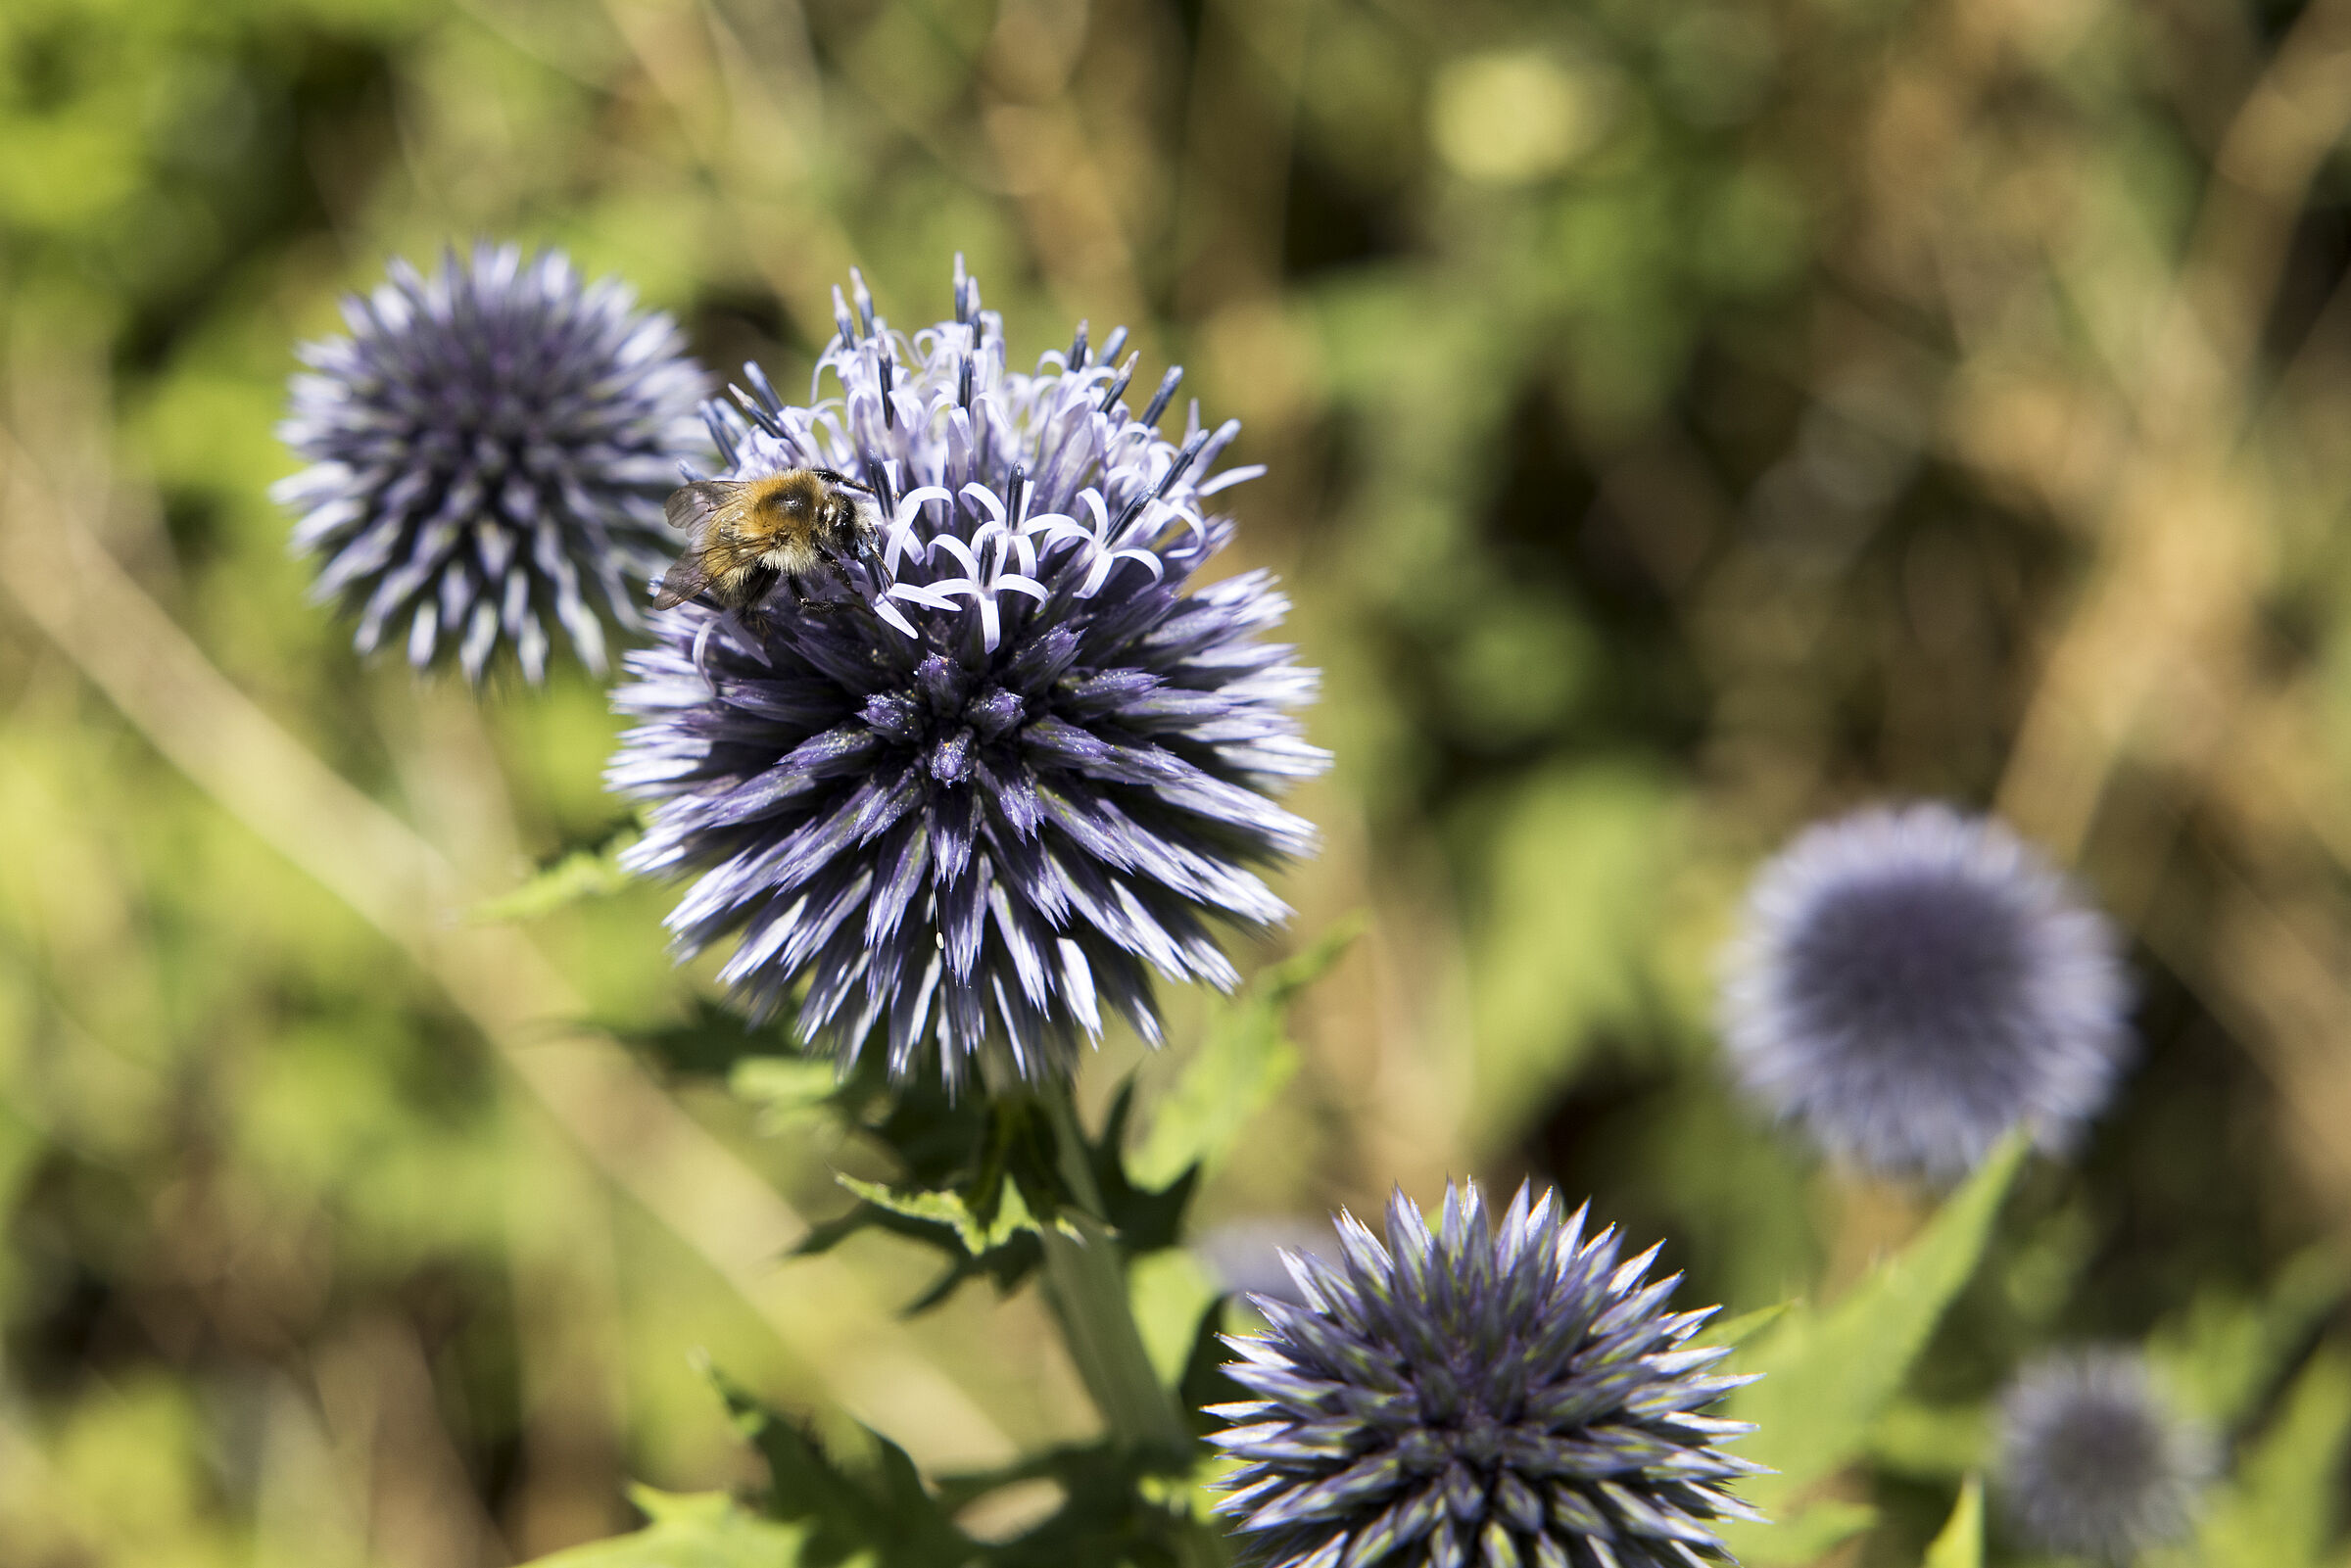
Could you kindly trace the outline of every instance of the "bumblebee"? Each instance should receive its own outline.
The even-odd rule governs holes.
[[[655,608],[671,608],[700,594],[730,613],[751,611],[782,582],[805,600],[803,578],[827,565],[838,567],[873,554],[883,531],[871,489],[827,468],[796,468],[748,480],[704,480],[688,484],[670,494],[665,506],[666,522],[687,534],[687,549],[661,579]]]

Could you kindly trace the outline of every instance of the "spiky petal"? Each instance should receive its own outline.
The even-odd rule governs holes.
[[[430,277],[395,259],[385,285],[343,303],[351,334],[305,345],[280,438],[311,465],[274,488],[274,499],[300,514],[291,545],[320,562],[313,599],[339,601],[358,618],[355,645],[369,653],[388,635],[405,639],[408,661],[419,669],[453,658],[477,683],[503,646],[534,685],[545,677],[552,621],[591,671],[605,669],[605,622],[635,630],[646,578],[661,569],[673,545],[661,523],[661,499],[677,482],[679,460],[706,450],[693,412],[706,386],[669,316],[634,310],[632,292],[612,279],[586,286],[563,254],[480,245],[466,261],[450,252]]]
[[[1523,1186],[1492,1224],[1474,1184],[1449,1189],[1434,1229],[1400,1192],[1389,1205],[1386,1247],[1350,1215],[1339,1216],[1340,1263],[1293,1253],[1289,1263],[1304,1305],[1253,1297],[1271,1326],[1263,1336],[1226,1340],[1243,1358],[1225,1370],[1258,1397],[1211,1410],[1231,1425],[1210,1439],[1239,1461],[1221,1508],[1235,1521],[1247,1561],[1285,1568],[1448,1568],[1509,1563],[1631,1568],[1728,1560],[1715,1521],[1756,1516],[1722,1488],[1758,1468],[1717,1447],[1750,1428],[1700,1413],[1744,1380],[1710,1370],[1727,1352],[1688,1344],[1711,1310],[1671,1313],[1665,1305],[1678,1278],[1647,1279],[1655,1249],[1626,1262],[1614,1228],[1587,1237],[1585,1210],[1562,1218],[1553,1195]]]
[[[641,873],[701,873],[668,921],[683,953],[738,937],[722,976],[757,1016],[796,996],[802,1038],[848,1060],[878,1039],[898,1077],[935,1069],[954,1084],[991,1035],[1025,1077],[1061,1074],[1111,1013],[1157,1039],[1150,974],[1229,987],[1237,978],[1209,923],[1265,928],[1288,914],[1257,871],[1314,846],[1312,829],[1269,794],[1326,766],[1290,714],[1316,688],[1283,645],[1261,641],[1287,607],[1263,571],[1186,587],[1233,531],[1210,499],[1255,469],[1213,470],[1238,424],[1167,438],[1156,428],[1174,374],[1138,419],[1122,400],[1135,361],[1115,362],[1123,331],[1094,358],[1084,336],[1027,374],[1008,371],[1002,326],[958,266],[955,317],[906,337],[836,295],[840,330],[817,366],[840,377],[842,399],[787,407],[753,365],[735,408],[707,410],[732,478],[822,466],[870,487],[885,530],[874,559],[777,594],[747,619],[693,602],[656,618],[657,646],[630,655],[616,706],[637,719],[607,772],[611,787],[653,804],[648,830],[626,862]]]
[[[2049,1147],[2064,1146],[2107,1102],[2133,1046],[2127,1020],[2132,995],[2111,927],[2038,853],[1998,823],[1934,804],[1861,811],[1805,832],[1755,877],[1722,994],[1720,1023],[1736,1071],[1756,1101],[1801,1127],[1829,1154],[1883,1172],[1949,1179],[1976,1164],[2010,1126],[2027,1121]]]

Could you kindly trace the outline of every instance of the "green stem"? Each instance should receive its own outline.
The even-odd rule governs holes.
[[[1032,1089],[1051,1120],[1062,1177],[1079,1207],[1062,1212],[1069,1227],[1046,1225],[1042,1235],[1047,1294],[1077,1370],[1112,1434],[1178,1460],[1187,1454],[1193,1442],[1185,1421],[1153,1368],[1132,1312],[1124,1260],[1103,1212],[1105,1205],[1086,1157],[1084,1141],[1066,1087],[1056,1084]]]

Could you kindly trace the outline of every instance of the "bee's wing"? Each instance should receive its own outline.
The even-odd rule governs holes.
[[[742,487],[735,481],[705,480],[690,483],[672,492],[665,502],[665,520],[670,527],[686,532],[696,547],[711,521]]]
[[[674,608],[698,594],[709,586],[711,579],[701,551],[697,548],[689,548],[666,572],[656,593],[653,606],[658,609]]]

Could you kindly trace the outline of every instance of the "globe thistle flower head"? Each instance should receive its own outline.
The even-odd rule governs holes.
[[[309,466],[274,488],[273,499],[299,515],[291,546],[320,561],[313,601],[339,601],[357,617],[356,647],[370,653],[387,635],[405,638],[408,661],[420,670],[451,657],[477,684],[502,646],[534,685],[544,679],[554,624],[589,670],[605,670],[605,621],[635,630],[646,578],[668,558],[660,499],[676,482],[681,459],[705,450],[694,413],[705,385],[668,315],[636,311],[631,291],[612,279],[585,285],[563,254],[481,245],[464,261],[450,251],[431,276],[396,259],[383,286],[343,303],[350,334],[304,345],[280,437]]]
[[[2030,847],[1999,824],[1935,804],[1861,811],[1806,831],[1755,877],[1721,996],[1720,1024],[1737,1076],[1759,1103],[1801,1127],[1829,1155],[1882,1172],[1949,1180],[1977,1164],[2012,1124],[2031,1123],[2046,1147],[2061,1148],[2106,1104],[2133,1046],[2126,1019],[2132,998],[2112,928]]]
[[[2039,1549],[2127,1561],[2145,1548],[2179,1541],[2188,1533],[2201,1491],[2215,1469],[2214,1446],[2207,1431],[2170,1410],[2154,1387],[2144,1360],[2133,1352],[2109,1350],[2048,1356],[2029,1365],[2016,1376],[2001,1399],[1997,1481],[2007,1522],[2021,1541]]]
[[[1186,587],[1232,533],[1211,499],[1257,468],[1214,469],[1238,424],[1202,429],[1195,406],[1179,442],[1156,428],[1180,372],[1171,372],[1139,418],[1122,401],[1136,361],[1116,362],[1123,330],[1093,356],[1084,331],[1027,374],[1010,370],[1002,326],[957,264],[955,316],[905,337],[877,318],[860,280],[852,304],[836,295],[839,332],[819,361],[809,406],[787,406],[753,366],[732,405],[705,409],[731,479],[821,467],[868,488],[877,546],[740,618],[696,600],[655,616],[657,645],[630,655],[616,706],[638,719],[607,772],[611,787],[651,803],[650,826],[626,862],[640,873],[700,872],[667,922],[682,953],[738,938],[721,974],[757,1018],[796,994],[795,1026],[805,1041],[849,1061],[876,1039],[897,1077],[937,1070],[951,1087],[991,1038],[1025,1078],[1061,1074],[1111,1014],[1157,1041],[1150,975],[1231,986],[1237,977],[1208,923],[1265,928],[1287,916],[1257,868],[1312,849],[1313,831],[1269,794],[1326,766],[1289,711],[1312,697],[1316,677],[1263,638],[1287,608],[1263,571]],[[815,401],[828,373],[842,393]]]
[[[1303,1303],[1254,1297],[1270,1327],[1261,1337],[1226,1339],[1243,1359],[1225,1369],[1256,1398],[1211,1409],[1233,1425],[1209,1439],[1239,1460],[1220,1508],[1235,1520],[1246,1561],[1288,1568],[1499,1564],[1631,1568],[1729,1560],[1713,1521],[1760,1517],[1722,1487],[1761,1468],[1717,1447],[1751,1427],[1700,1413],[1745,1379],[1709,1371],[1728,1350],[1688,1346],[1712,1309],[1674,1313],[1664,1307],[1680,1276],[1647,1280],[1656,1248],[1626,1261],[1615,1230],[1586,1236],[1584,1210],[1562,1219],[1551,1193],[1535,1201],[1524,1184],[1494,1224],[1474,1184],[1448,1190],[1435,1229],[1400,1192],[1390,1204],[1385,1247],[1349,1214],[1339,1216],[1340,1263],[1293,1253],[1288,1260]]]

